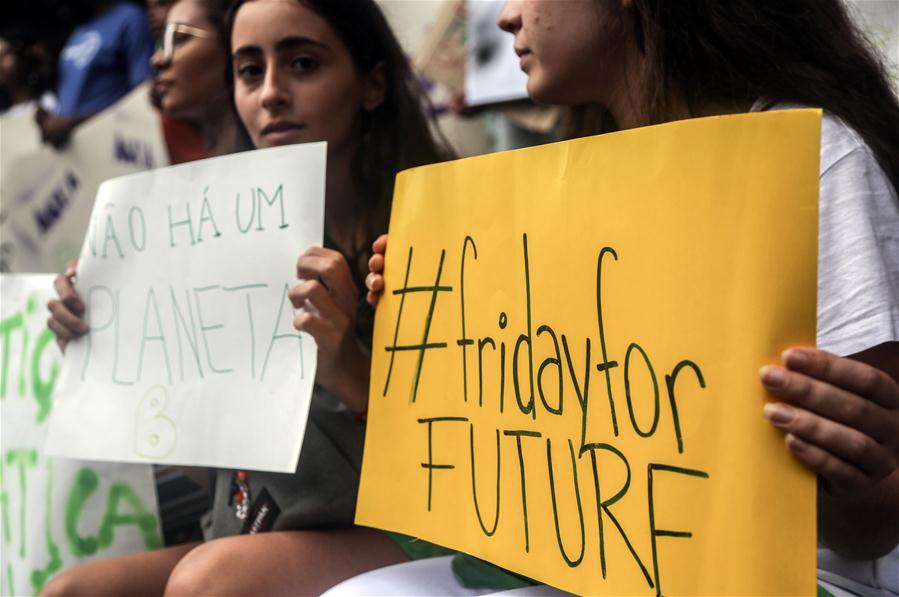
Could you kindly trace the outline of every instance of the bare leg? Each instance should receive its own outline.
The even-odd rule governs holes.
[[[40,594],[45,597],[51,597],[75,595],[83,596],[162,595],[171,573],[181,559],[190,551],[202,543],[194,542],[156,550],[97,560],[83,564],[62,572],[51,580]]]
[[[382,532],[362,527],[355,527],[350,529],[329,531],[286,531],[221,538],[206,543],[185,556],[171,573],[165,595],[317,595],[341,581],[366,571],[405,561],[409,558],[395,541]]]

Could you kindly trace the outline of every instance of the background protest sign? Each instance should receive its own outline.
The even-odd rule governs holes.
[[[294,472],[299,454],[315,372],[316,347],[312,338],[293,329],[294,311],[286,292],[296,280],[295,261],[303,249],[323,243],[325,143],[317,143],[243,153],[185,164],[111,180],[101,185],[80,259],[76,288],[85,302],[90,333],[69,345],[47,443],[48,452],[101,460],[137,461]]]
[[[43,449],[48,420],[53,407],[53,394],[62,361],[52,333],[46,326],[46,302],[54,295],[52,275],[4,275],[0,279],[2,302],[0,309],[0,404],[2,408],[2,454],[0,458],[0,527],[2,562],[0,566],[0,595],[29,595],[38,593],[48,580],[60,571],[87,560],[161,547],[153,473],[148,465],[99,463],[47,457]]]
[[[3,152],[0,156],[0,198],[2,202],[2,246],[4,271],[29,272],[57,272],[63,269],[67,261],[77,256],[87,227],[98,186],[106,179],[167,165],[168,155],[157,112],[150,104],[147,86],[142,84],[119,102],[75,129],[68,145],[60,151],[39,143],[39,131],[31,116],[0,117],[0,134],[3,138]],[[6,151],[11,145],[15,151]]]
[[[806,110],[692,120],[415,169],[399,175],[386,262],[387,284],[376,314],[368,426],[356,523],[405,533],[467,552],[527,576],[579,594],[813,594],[815,553],[815,478],[786,454],[781,436],[761,415],[765,396],[756,371],[792,343],[814,345],[820,111]]]
[[[465,98],[467,106],[475,106],[526,99],[527,75],[519,68],[519,61],[514,49],[514,37],[497,27],[497,20],[504,4],[502,0],[468,0],[467,5],[467,38],[469,49],[467,53],[465,68]]]

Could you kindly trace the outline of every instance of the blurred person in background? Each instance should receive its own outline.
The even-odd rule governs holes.
[[[157,49],[149,62],[156,72],[151,92],[152,101],[161,111],[163,129],[169,151],[171,163],[175,164],[228,153],[245,144],[231,101],[228,79],[228,42],[225,30],[225,19],[230,0],[182,0],[171,3]]]
[[[157,40],[161,39],[166,23],[167,13],[176,0],[147,0],[147,13],[146,13],[148,25],[153,39]]]
[[[0,32],[0,113],[7,115],[29,113],[39,107],[49,111],[56,108],[56,99],[52,92],[52,68],[46,47],[30,32],[22,28],[11,28]]]
[[[116,102],[138,85],[152,76],[149,60],[154,48],[153,39],[143,9],[129,2],[112,0],[80,0],[88,3],[89,21],[75,28],[59,57],[59,78],[57,90],[59,104],[55,113],[40,108],[36,113],[36,120],[41,130],[43,140],[59,148],[66,144],[73,129],[78,125]]]

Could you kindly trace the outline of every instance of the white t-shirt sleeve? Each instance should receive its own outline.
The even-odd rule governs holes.
[[[817,346],[840,355],[850,355],[885,342],[899,340],[899,202],[895,191],[869,148],[854,131],[832,116],[825,114],[822,125],[819,215],[818,295],[817,304]]]

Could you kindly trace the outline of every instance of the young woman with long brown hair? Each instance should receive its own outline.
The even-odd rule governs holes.
[[[371,309],[360,296],[371,241],[386,229],[394,175],[397,170],[443,159],[445,153],[432,136],[417,81],[393,33],[373,0],[239,0],[230,7],[230,30],[234,104],[250,143],[259,148],[313,141],[328,141],[324,247],[310,248],[296,260],[298,282],[288,294],[299,310],[294,327],[315,337],[318,348],[316,383],[300,460],[295,474],[219,470],[213,504],[206,530],[206,541],[91,563],[62,574],[49,585],[46,593],[251,594],[314,594],[358,572],[408,559],[403,549],[385,533],[353,526],[368,390]],[[266,522],[270,533],[241,534],[246,525],[235,503],[264,498],[277,505],[279,514]],[[75,314],[63,312],[67,297],[50,305],[59,335],[75,331],[62,324]]]
[[[784,366],[763,367],[760,382],[778,401],[763,407],[766,418],[785,433],[786,449],[819,477],[819,564],[823,574],[844,569],[843,561],[875,558],[889,552],[899,541],[899,216],[899,107],[887,73],[839,0],[782,0],[774,3],[751,0],[508,0],[499,20],[500,27],[515,35],[515,47],[528,78],[528,94],[538,102],[572,107],[579,122],[595,124],[577,134],[601,133],[694,117],[804,106],[823,107],[820,181],[817,348],[794,348],[783,353]],[[383,256],[387,237],[377,240],[367,283],[373,303],[383,288]]]

